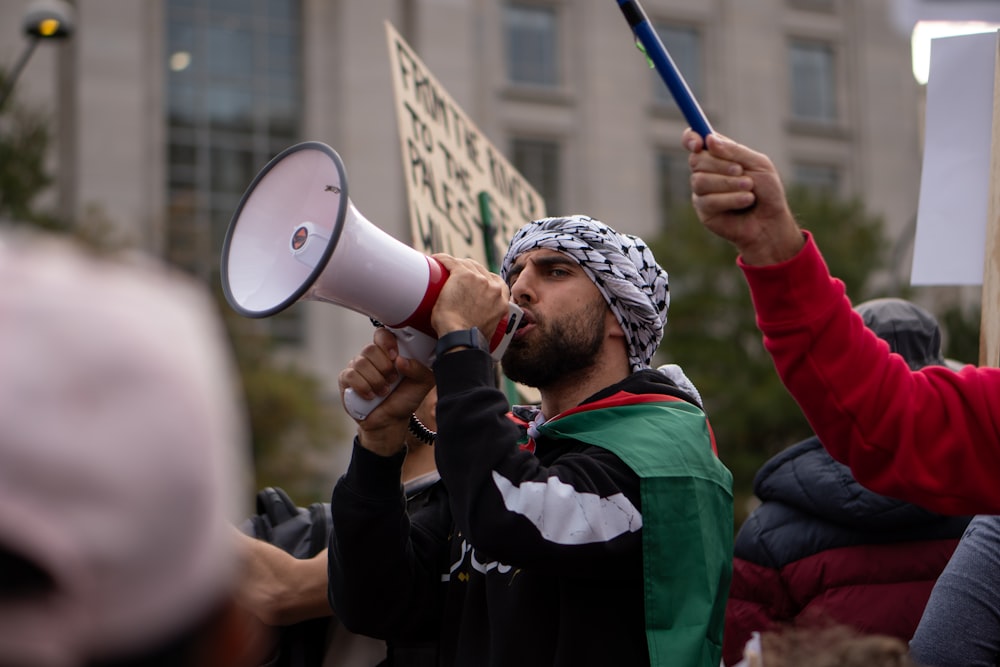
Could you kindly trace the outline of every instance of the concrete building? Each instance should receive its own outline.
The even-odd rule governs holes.
[[[660,81],[645,65],[616,2],[609,0],[161,0],[76,0],[76,35],[65,44],[40,45],[17,84],[17,101],[51,113],[57,131],[51,161],[58,180],[50,198],[63,214],[78,221],[99,214],[133,244],[168,258],[210,281],[216,281],[222,235],[245,187],[268,159],[282,148],[307,138],[327,142],[343,156],[351,183],[351,199],[365,216],[400,239],[408,240],[407,209],[384,22],[393,24],[482,132],[513,161],[546,199],[549,212],[587,212],[631,233],[654,237],[664,226],[663,203],[686,198],[687,166],[678,138],[686,124]],[[919,14],[912,1],[901,15],[892,3],[873,0],[645,0],[643,4],[716,129],[769,153],[785,176],[861,198],[871,212],[881,215],[902,249],[895,272],[906,281],[920,181],[920,88],[911,74],[909,30]],[[288,353],[329,381],[333,396],[336,374],[371,333],[365,317],[320,303],[296,304],[293,317],[269,324],[289,342]],[[27,1],[0,2],[0,62],[9,67],[26,43],[18,28]]]

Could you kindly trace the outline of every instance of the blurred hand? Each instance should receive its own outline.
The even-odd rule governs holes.
[[[268,626],[288,625],[309,619],[333,615],[327,597],[327,550],[310,559],[297,559],[290,554],[271,544],[249,536],[236,529],[236,539],[243,556],[243,572],[236,593],[237,603]]]

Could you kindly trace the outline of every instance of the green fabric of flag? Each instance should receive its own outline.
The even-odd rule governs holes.
[[[667,400],[661,395],[618,395],[609,400],[589,404],[543,424],[538,431],[549,438],[570,438],[607,449],[623,460],[640,478],[646,633],[652,665],[719,667],[720,662],[725,609],[732,572],[733,526],[732,475],[713,452],[712,436],[706,416],[699,408],[681,400]]]

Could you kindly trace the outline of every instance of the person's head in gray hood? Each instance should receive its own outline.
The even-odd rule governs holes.
[[[946,365],[941,351],[942,336],[938,321],[933,315],[921,307],[909,301],[898,298],[880,298],[863,302],[854,308],[860,314],[866,326],[889,344],[891,351],[900,354],[908,363],[911,369],[916,370],[929,365]]]

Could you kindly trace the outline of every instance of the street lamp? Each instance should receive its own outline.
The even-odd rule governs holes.
[[[36,0],[27,7],[22,22],[22,30],[30,40],[7,76],[0,94],[0,109],[2,109],[18,77],[40,41],[44,39],[64,39],[70,37],[74,30],[73,9],[69,4],[61,0]]]

